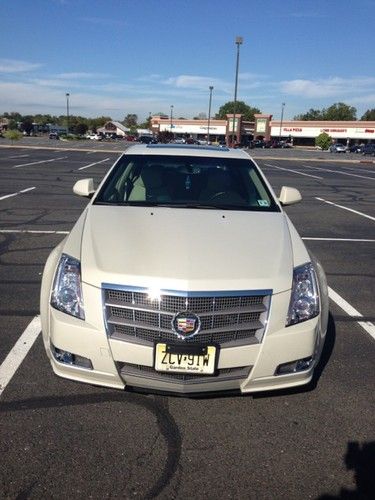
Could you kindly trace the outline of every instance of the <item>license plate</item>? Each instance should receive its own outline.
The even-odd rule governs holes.
[[[155,359],[155,370],[165,372],[173,372],[195,374],[200,375],[205,374],[209,375],[215,373],[215,368],[216,346],[208,346],[201,348],[201,352],[194,350],[187,349],[182,346],[177,349],[162,343],[156,344]]]

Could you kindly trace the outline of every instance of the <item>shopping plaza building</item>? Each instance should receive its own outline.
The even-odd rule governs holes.
[[[272,115],[264,114],[256,114],[254,122],[244,121],[242,115],[228,115],[226,120],[208,119],[198,120],[176,119],[165,116],[153,116],[151,120],[152,133],[156,135],[164,131],[172,132],[175,138],[189,138],[207,140],[208,136],[211,142],[224,141],[228,144],[234,142],[245,144],[254,139],[262,139],[267,141],[273,139],[287,140],[295,145],[314,145],[317,136],[325,132],[336,142],[340,142],[345,144],[360,143],[375,141],[375,121],[278,121],[272,120]]]

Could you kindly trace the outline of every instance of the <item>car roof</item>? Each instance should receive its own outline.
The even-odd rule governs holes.
[[[211,146],[205,146],[182,144],[148,144],[146,145],[138,145],[132,146],[125,150],[125,154],[144,155],[156,155],[179,156],[198,156],[228,158],[249,159],[249,155],[245,152],[239,149],[234,149],[225,147]]]

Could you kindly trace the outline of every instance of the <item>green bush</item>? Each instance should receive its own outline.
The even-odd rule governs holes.
[[[326,132],[322,132],[315,140],[315,145],[319,147],[323,150],[327,150],[331,145],[332,143],[332,139]]]
[[[3,135],[6,139],[11,140],[12,143],[19,140],[23,137],[23,134],[17,130],[8,130],[4,132]]]

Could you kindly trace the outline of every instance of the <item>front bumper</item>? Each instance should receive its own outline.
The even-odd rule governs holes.
[[[103,315],[103,308],[101,291],[94,287],[83,284],[86,308],[86,320],[82,321],[49,307],[47,315],[42,322],[45,347],[55,373],[62,377],[82,382],[122,389],[128,386],[177,393],[197,393],[234,390],[247,393],[287,388],[306,384],[311,380],[314,368],[318,359],[324,335],[321,329],[319,316],[306,322],[285,328],[285,312],[288,308],[290,293],[285,292],[274,295],[267,326],[262,343],[221,348],[218,361],[218,376],[191,376],[184,380],[180,377],[162,374],[154,371],[154,349],[148,345],[107,338]],[[90,359],[93,369],[82,368],[57,361],[53,354],[54,347]],[[313,361],[307,370],[285,375],[275,375],[277,368],[281,364],[312,356]]]

